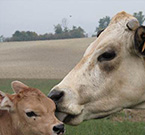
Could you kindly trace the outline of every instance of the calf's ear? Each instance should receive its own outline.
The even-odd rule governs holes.
[[[13,90],[15,93],[19,93],[20,91],[28,88],[28,86],[23,83],[19,81],[13,81],[11,84],[11,86]]]
[[[140,26],[140,28],[139,26],[135,32],[134,40],[135,42],[135,48],[139,54],[142,54],[140,55],[145,56],[145,26]]]
[[[8,112],[11,108],[12,110],[13,104],[13,103],[10,99],[4,92],[0,91],[0,110],[8,110]]]

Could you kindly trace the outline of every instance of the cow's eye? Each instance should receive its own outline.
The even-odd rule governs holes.
[[[35,112],[31,111],[30,112],[26,112],[26,115],[29,117],[37,117],[38,116]]]
[[[116,56],[116,55],[115,51],[108,51],[106,52],[105,52],[98,57],[98,61],[100,62],[105,61],[109,61],[115,58]]]

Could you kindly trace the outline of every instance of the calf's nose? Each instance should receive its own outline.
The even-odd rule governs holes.
[[[55,102],[57,103],[59,101],[64,97],[64,92],[63,91],[53,90],[53,92],[52,90],[48,96],[50,98]]]
[[[60,124],[58,125],[57,125],[53,127],[53,131],[57,134],[63,134],[65,130],[64,128],[64,124]]]

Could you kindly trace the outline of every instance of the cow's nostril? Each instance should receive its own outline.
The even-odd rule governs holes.
[[[60,124],[58,125],[57,125],[53,127],[53,131],[56,133],[64,133],[65,128],[64,130],[64,124]]]
[[[63,97],[64,96],[64,92],[62,91],[53,90],[48,96],[50,98],[55,102],[56,102],[60,101]]]

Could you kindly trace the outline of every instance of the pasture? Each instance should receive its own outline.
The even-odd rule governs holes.
[[[21,42],[0,43],[0,90],[12,93],[11,89],[10,84],[13,80],[19,80],[23,82],[32,87],[37,88],[41,90],[46,94],[48,94],[49,90],[55,85],[60,82],[63,77],[76,65],[83,55],[84,52],[89,45],[96,38],[84,38],[82,39],[73,39],[61,40],[43,41]],[[67,126],[67,131],[65,135],[145,135],[145,123],[143,120],[143,118],[145,122],[145,115],[144,115],[138,119],[132,118],[128,118],[124,112],[121,112],[114,116],[109,117],[101,120],[93,120],[83,123],[77,127]],[[139,117],[140,113],[136,113],[137,117]]]
[[[100,120],[93,120],[86,122],[85,122],[80,125],[76,127],[70,126],[66,126],[67,130],[65,135],[145,135],[145,123],[143,122],[132,122],[125,120],[122,122],[115,121],[110,117],[111,118],[107,118]],[[21,81],[32,87],[38,88],[44,92],[46,95],[50,89],[56,84],[61,81],[59,80],[40,79],[32,79],[28,80],[24,79],[18,79]],[[16,80],[14,79],[0,79],[0,89],[4,91],[12,93],[12,91],[10,85],[11,81]],[[118,116],[125,117],[124,113],[119,113]]]
[[[76,65],[83,55],[84,52],[91,42],[95,40],[95,38],[83,38],[81,39],[73,39],[59,40],[39,41],[22,42],[18,42],[0,43],[0,78],[26,78],[31,79],[35,78],[40,79],[59,79],[63,78],[75,65]]]

